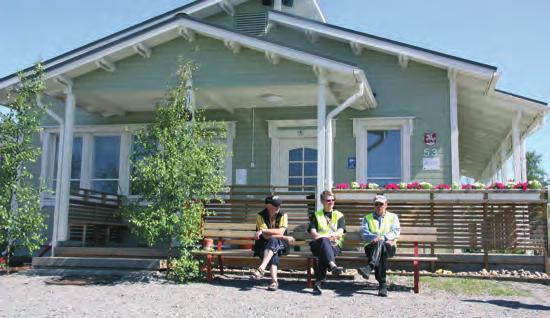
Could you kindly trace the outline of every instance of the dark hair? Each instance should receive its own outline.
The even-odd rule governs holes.
[[[332,196],[334,199],[335,197],[335,196],[333,192],[329,190],[327,190],[323,191],[320,195],[320,200],[323,201],[327,198],[325,197]]]

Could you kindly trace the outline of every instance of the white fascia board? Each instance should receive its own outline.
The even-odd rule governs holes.
[[[497,91],[495,90],[490,94],[504,101],[512,103],[518,106],[524,107],[527,111],[534,112],[543,112],[546,114],[550,113],[550,107],[527,99]]]
[[[354,77],[358,83],[362,84],[358,78],[356,78],[356,74],[365,74],[362,70],[354,66],[336,61],[316,55],[294,49],[281,45],[262,40],[254,37],[245,36],[241,34],[196,21],[187,19],[182,19],[178,22],[180,27],[186,27],[195,31],[220,40],[233,41],[245,47],[255,50],[272,53],[293,61],[312,66],[317,66],[327,70],[350,75]]]
[[[316,8],[318,12],[322,22],[325,23],[326,23],[326,19],[323,12],[320,7],[320,5],[319,5],[317,0],[313,0],[313,3]]]
[[[151,30],[138,36],[129,38],[114,45],[106,48],[95,53],[81,58],[46,73],[46,78],[53,78],[64,74],[79,67],[106,57],[121,50],[138,44],[148,39],[179,28],[185,27],[212,38],[216,38],[223,41],[233,41],[241,45],[258,51],[269,52],[290,60],[306,65],[315,66],[334,72],[348,75],[355,80],[358,85],[365,85],[369,106],[370,104],[373,108],[376,104],[372,91],[363,70],[354,66],[284,46],[234,32],[194,20],[181,17],[181,18]],[[10,86],[18,82],[16,77],[1,84],[0,89]]]
[[[268,13],[268,20],[283,25],[295,28],[312,31],[322,35],[328,37],[345,42],[355,42],[368,48],[396,55],[403,55],[422,63],[446,69],[454,69],[478,77],[490,80],[493,76],[495,70],[491,68],[466,62],[417,49],[378,39],[373,38],[339,29],[330,26],[312,22],[305,19],[296,18],[291,16],[272,11]]]

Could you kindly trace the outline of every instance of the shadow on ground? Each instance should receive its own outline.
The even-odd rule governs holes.
[[[464,302],[483,303],[491,304],[503,307],[514,309],[524,309],[533,310],[550,311],[550,306],[543,305],[537,304],[526,304],[518,301],[502,300],[464,300]]]
[[[335,281],[333,282],[327,282],[322,285],[324,291],[333,291],[337,296],[344,297],[351,297],[355,295],[370,295],[377,296],[378,292],[378,283],[362,283],[350,281]],[[245,278],[224,277],[224,278],[217,277],[213,282],[216,285],[235,288],[240,291],[261,290],[266,290],[270,282],[268,279],[260,280],[252,280]],[[303,294],[313,294],[312,288],[307,288],[305,281],[279,280],[279,290]],[[392,284],[388,287],[390,292],[403,292],[410,293],[412,288],[400,285]]]

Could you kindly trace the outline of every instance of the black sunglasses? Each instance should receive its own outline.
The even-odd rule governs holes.
[[[378,202],[373,205],[375,206],[382,206],[385,204],[383,203]]]

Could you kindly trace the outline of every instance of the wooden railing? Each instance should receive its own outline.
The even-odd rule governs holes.
[[[111,241],[121,241],[121,228],[126,227],[125,223],[122,219],[120,212],[123,202],[123,196],[115,194],[107,193],[85,189],[79,189],[77,190],[72,190],[70,195],[69,216],[70,240],[77,241],[81,241],[82,246],[86,245],[89,240],[91,245],[103,245],[107,244]]]
[[[529,251],[536,255],[548,255],[548,222],[547,217],[548,191],[543,189],[526,193],[519,191],[511,191],[508,200],[506,192],[501,192],[499,199],[495,198],[495,191],[475,191],[477,199],[468,198],[463,200],[439,198],[442,191],[433,190],[401,192],[406,194],[415,193],[425,193],[424,199],[407,199],[405,194],[401,200],[395,194],[400,191],[373,190],[364,192],[372,194],[385,193],[394,198],[390,200],[388,209],[397,214],[403,227],[437,227],[438,241],[425,247],[426,254],[435,254],[442,251],[458,250],[483,252],[486,256],[492,252],[516,252]],[[289,214],[289,223],[307,223],[308,214],[314,211],[316,201],[313,197],[313,192],[305,192],[289,191],[283,187],[262,186],[264,188],[250,186],[246,189],[236,187],[225,193],[223,202],[213,202],[206,208],[216,213],[207,217],[218,222],[254,221],[258,212],[264,208],[263,197],[270,194],[279,194],[283,199],[283,210]],[[359,225],[363,216],[367,213],[373,211],[372,199],[353,199],[348,196],[340,200],[338,191],[335,209],[345,213],[347,225]]]

